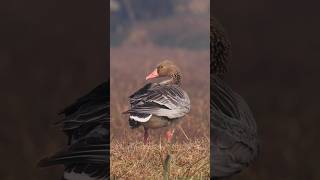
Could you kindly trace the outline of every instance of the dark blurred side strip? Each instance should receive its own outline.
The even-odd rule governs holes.
[[[210,64],[211,75],[210,90],[211,94],[210,103],[211,120],[210,124],[211,128],[210,138],[211,146],[211,176],[216,179],[223,179],[230,178],[240,172],[254,160],[258,154],[259,147],[258,143],[257,126],[250,109],[242,97],[236,93],[222,80],[227,70],[227,63],[230,58],[230,44],[220,23],[213,17],[213,14],[211,10],[210,31]]]

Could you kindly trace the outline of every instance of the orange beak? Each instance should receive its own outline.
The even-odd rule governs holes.
[[[146,77],[146,80],[152,79],[158,77],[159,77],[159,75],[157,71],[157,69],[156,69]]]

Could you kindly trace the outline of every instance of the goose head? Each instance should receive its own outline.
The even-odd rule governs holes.
[[[221,78],[222,78],[227,70],[227,64],[229,60],[231,57],[231,46],[227,36],[223,28],[219,22],[214,18],[210,18],[210,52],[211,50],[210,57],[210,71],[214,74]]]
[[[158,65],[146,78],[146,80],[163,77],[168,77],[171,79],[161,82],[163,83],[167,83],[180,84],[181,80],[181,74],[179,69],[172,61],[168,60],[165,60],[159,64]]]

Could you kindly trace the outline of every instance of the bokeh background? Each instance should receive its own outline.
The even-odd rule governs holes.
[[[0,132],[0,179],[6,180],[27,179],[41,179],[55,180],[60,178],[62,168],[37,169],[36,164],[39,159],[54,152],[65,144],[65,137],[58,129],[50,124],[59,119],[57,112],[106,79],[109,75],[107,45],[106,7],[110,6],[108,1],[74,1],[52,0],[45,1],[35,0],[1,0],[0,5],[0,20],[2,24],[0,30],[0,100],[1,127]],[[213,5],[211,9],[225,27],[232,43],[233,57],[227,77],[228,83],[248,101],[257,120],[261,142],[261,154],[255,164],[234,179],[278,179],[283,180],[320,179],[320,173],[318,166],[319,156],[318,129],[320,116],[318,112],[320,55],[318,49],[320,40],[319,1],[307,1],[301,2],[285,0],[280,1],[272,0],[215,1],[209,2]],[[124,44],[121,40],[112,36],[111,41],[114,46]],[[128,29],[112,25],[120,35]],[[142,41],[151,44],[172,44],[165,42],[161,42],[162,38],[157,38],[159,43],[149,43],[151,39]],[[191,6],[193,10],[202,12],[201,6]],[[190,9],[189,5],[177,9],[183,12]],[[127,44],[135,44],[138,40],[132,39]],[[195,47],[189,44],[185,51]],[[139,33],[144,38],[146,30]],[[196,45],[204,47],[205,41]],[[134,21],[138,21],[138,16],[133,16]]]
[[[320,157],[319,130],[320,114],[318,108],[320,100],[319,94],[320,90],[319,80],[320,74],[320,55],[319,50],[320,44],[319,1],[293,1],[285,0],[281,1],[269,0],[247,0],[241,1],[233,0],[231,1],[211,1],[211,10],[215,17],[220,20],[228,34],[232,45],[232,58],[227,76],[227,81],[233,89],[244,97],[252,109],[258,124],[261,146],[261,152],[256,162],[248,169],[233,179],[240,180],[265,180],[269,179],[284,180],[297,180],[306,179],[315,180],[320,179],[319,163]]]
[[[210,109],[209,102],[210,93],[209,88],[210,64],[209,39],[209,21],[210,11],[209,0],[190,0],[186,1],[174,0],[156,1],[158,0],[139,0],[135,1],[117,0],[111,0],[111,24],[110,31],[111,42],[110,57],[111,117],[111,140],[115,139],[134,142],[143,140],[143,127],[133,130],[128,127],[128,116],[121,114],[128,109],[128,97],[147,83],[145,77],[154,70],[159,63],[166,59],[173,60],[181,70],[182,74],[182,87],[188,93],[191,100],[191,112],[180,122],[189,139],[209,137],[210,130],[209,127],[210,118],[209,109]],[[151,130],[151,136],[152,140],[159,140],[159,135],[163,138],[164,132],[160,129],[158,130]],[[178,141],[185,141],[186,139],[181,132],[177,129]]]
[[[2,0],[0,4],[0,20],[1,24],[0,33],[0,115],[1,119],[0,134],[0,180],[56,180],[61,179],[63,167],[56,167],[41,169],[36,166],[40,159],[61,149],[66,143],[65,137],[58,127],[53,126],[52,123],[60,119],[57,113],[65,107],[107,79],[109,74],[107,46],[106,7],[109,5],[102,1],[83,2],[77,1],[50,0],[46,1],[36,0],[25,1],[21,0]]]

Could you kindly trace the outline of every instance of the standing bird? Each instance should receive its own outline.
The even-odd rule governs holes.
[[[255,120],[249,107],[243,98],[235,92],[222,80],[227,69],[226,65],[230,57],[230,44],[221,26],[217,21],[218,20],[211,18],[210,23],[211,30],[210,37],[210,45],[211,55],[210,59],[211,63],[211,82],[210,89],[212,96],[210,101],[211,117],[211,172],[214,179],[226,179],[240,172],[251,163],[257,156],[259,148],[258,142],[257,127]]]
[[[129,115],[129,126],[132,128],[138,128],[141,124],[144,128],[144,143],[147,143],[149,137],[148,130],[150,128],[152,129],[164,127],[168,127],[168,131],[166,133],[166,140],[171,143],[174,132],[174,127],[178,121],[190,111],[190,101],[188,96],[186,92],[181,88],[181,84],[182,76],[180,71],[176,65],[172,61],[166,60],[161,62],[153,72],[146,77],[146,80],[162,77],[166,77],[169,78],[159,83],[149,83],[134,93],[129,97],[130,109],[124,113]]]
[[[63,125],[63,130],[68,137],[68,145],[63,149],[55,154],[40,161],[38,166],[45,167],[55,165],[64,165],[65,168],[62,180],[101,180],[108,179],[107,170],[108,172],[109,140],[109,95],[109,82],[105,82],[86,95],[80,98],[73,104],[61,112],[65,117],[57,124]]]

